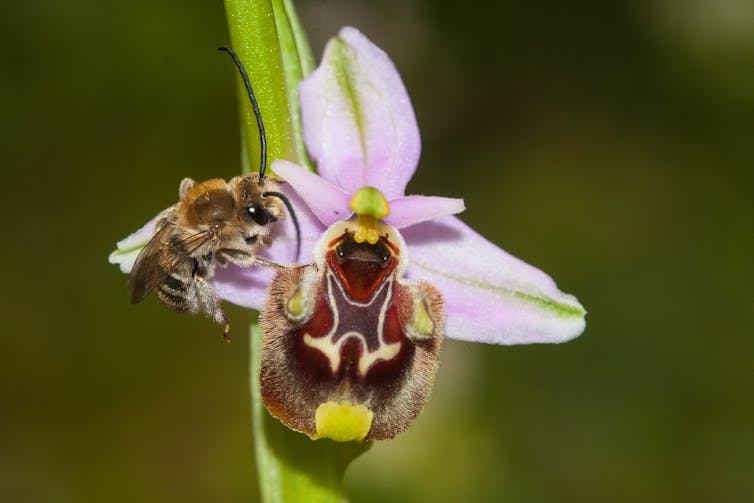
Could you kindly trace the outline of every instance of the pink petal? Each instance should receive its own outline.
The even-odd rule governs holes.
[[[390,213],[385,221],[398,229],[402,229],[422,222],[443,216],[450,215],[462,212],[465,208],[463,200],[443,197],[413,196],[406,196],[389,201]]]
[[[350,194],[366,184],[380,189],[389,200],[403,195],[407,184],[416,169],[420,153],[420,137],[413,109],[406,90],[394,65],[387,55],[354,28],[347,27],[328,43],[320,66],[300,84],[299,93],[301,105],[304,136],[308,151],[317,164],[318,173]]]
[[[266,297],[266,293],[274,275],[274,269],[260,266],[254,266],[243,268],[230,264],[227,268],[217,268],[215,273],[214,286],[219,297],[234,304],[257,310],[262,309]]]
[[[350,196],[329,181],[293,163],[282,160],[277,160],[272,164],[271,169],[289,184],[304,201],[309,208],[326,227],[337,221],[346,219],[351,213],[349,206]]]
[[[403,234],[410,253],[409,277],[426,280],[442,291],[446,304],[446,336],[456,339],[507,345],[516,344],[564,342],[581,334],[585,326],[585,310],[575,297],[559,291],[552,279],[542,271],[512,256],[485,239],[455,217],[445,217],[406,229]]]
[[[238,305],[259,310],[264,304],[267,290],[275,273],[275,269],[259,265],[244,268],[232,265],[225,267],[217,267],[215,271],[214,286],[220,298]],[[280,189],[289,199],[296,213],[301,230],[301,254],[297,263],[304,264],[313,262],[312,251],[325,228],[303,201],[290,187],[285,184]],[[296,263],[295,254],[296,246],[295,231],[290,215],[283,220],[278,221],[272,231],[273,242],[269,248],[260,249],[258,255],[268,260],[284,265]]]

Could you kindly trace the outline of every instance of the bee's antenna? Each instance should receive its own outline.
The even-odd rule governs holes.
[[[220,46],[218,50],[227,52],[233,59],[240,73],[249,96],[259,130],[260,138],[260,142],[261,158],[259,170],[259,183],[262,184],[266,169],[267,146],[265,130],[258,102],[255,96],[247,73],[239,58],[231,48],[227,46]],[[284,201],[288,207],[288,202]]]
[[[292,218],[293,223],[295,228],[296,236],[296,255],[295,262],[298,262],[300,256],[301,242],[301,235],[299,223],[295,212],[288,198],[283,194],[279,192],[269,191],[262,194],[263,197],[271,196],[279,198],[285,205]]]

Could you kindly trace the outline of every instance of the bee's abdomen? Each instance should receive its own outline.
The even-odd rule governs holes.
[[[167,276],[163,283],[159,287],[156,292],[159,299],[169,308],[177,312],[190,313],[196,313],[200,307],[195,294],[191,286],[191,277],[183,278],[175,273]]]

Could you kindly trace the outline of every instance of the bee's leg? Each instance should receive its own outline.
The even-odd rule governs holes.
[[[220,325],[224,325],[223,336],[223,340],[226,342],[230,340],[229,334],[230,328],[230,324],[220,304],[220,300],[215,293],[213,288],[203,281],[200,284],[199,289],[203,292],[201,295],[202,299],[203,311],[214,321]]]
[[[303,267],[299,265],[287,265],[281,264],[268,260],[256,255],[252,255],[245,251],[234,249],[227,248],[216,251],[215,258],[218,263],[223,264],[227,262],[231,262],[242,267],[248,267],[254,265],[258,265],[280,269],[293,269]]]
[[[223,341],[229,341],[230,339],[228,335],[230,330],[230,325],[228,320],[222,309],[220,300],[212,286],[201,276],[195,274],[194,279],[196,297],[201,310],[217,323],[224,326]]]
[[[221,249],[216,252],[215,257],[216,261],[222,265],[226,265],[227,261],[242,267],[247,267],[253,265],[255,262],[255,258],[246,251],[234,249],[227,248]]]
[[[254,259],[254,263],[258,265],[279,269],[297,269],[308,266],[313,264],[280,264],[263,258],[255,255]]]

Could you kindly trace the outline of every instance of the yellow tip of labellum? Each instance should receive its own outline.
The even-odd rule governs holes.
[[[316,439],[329,438],[337,442],[362,441],[369,432],[373,419],[373,412],[362,404],[355,405],[348,401],[339,402],[329,401],[319,405],[315,412]]]
[[[376,244],[379,240],[379,235],[377,231],[377,221],[383,219],[389,215],[390,211],[389,205],[384,195],[377,188],[365,186],[356,191],[349,204],[350,208],[357,215],[358,227],[355,233],[354,238],[357,243],[361,243],[365,241],[371,244]]]

